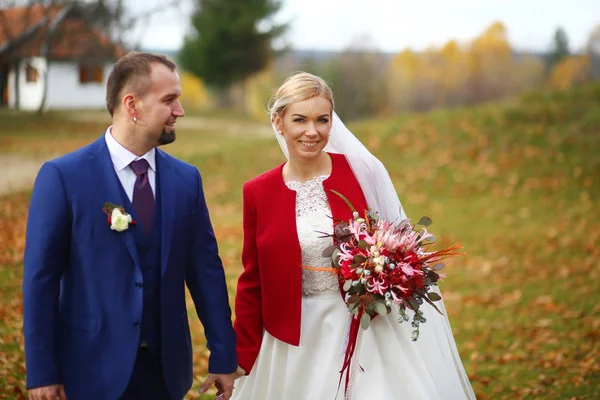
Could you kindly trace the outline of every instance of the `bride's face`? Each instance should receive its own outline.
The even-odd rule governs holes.
[[[282,116],[276,115],[275,122],[278,131],[284,136],[289,152],[290,157],[310,158],[317,157],[321,154],[328,141],[332,125],[332,104],[327,98],[320,96],[291,104],[287,107]]]

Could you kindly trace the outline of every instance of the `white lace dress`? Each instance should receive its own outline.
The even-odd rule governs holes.
[[[339,372],[343,364],[344,340],[348,318],[348,312],[339,292],[337,279],[330,271],[330,259],[322,257],[322,251],[332,243],[331,238],[320,238],[319,232],[332,232],[331,213],[322,183],[328,176],[320,176],[306,182],[287,182],[288,187],[297,192],[297,230],[302,251],[303,275],[303,289],[300,345],[296,347],[278,340],[265,331],[258,358],[249,375],[236,381],[233,400],[334,400],[338,391]],[[352,393],[352,400],[475,399],[469,382],[464,382],[457,376],[446,376],[445,371],[455,371],[456,364],[443,360],[434,366],[423,364],[414,352],[419,351],[410,339],[411,329],[409,324],[398,324],[396,314],[392,313],[387,317],[376,317],[362,336],[362,344],[356,357],[362,369],[354,367],[355,378]],[[337,398],[344,399],[343,386]],[[421,336],[428,327],[423,325]]]

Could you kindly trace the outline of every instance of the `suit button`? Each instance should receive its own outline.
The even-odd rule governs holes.
[[[135,282],[135,287],[139,289],[141,289],[143,285],[142,284],[141,282]]]
[[[138,328],[140,327],[140,323],[139,321],[135,321],[133,324],[134,327]]]

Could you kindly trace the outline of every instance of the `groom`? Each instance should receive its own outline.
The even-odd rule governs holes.
[[[206,334],[209,353],[209,376],[202,390],[215,383],[223,399],[229,399],[238,366],[225,278],[206,204],[200,174],[196,168],[176,159],[156,147],[175,141],[175,121],[185,114],[180,103],[181,87],[175,64],[160,55],[132,52],[115,63],[107,84],[107,107],[112,117],[112,126],[95,142],[75,152],[48,162],[41,168],[34,186],[28,219],[24,265],[23,298],[24,330],[28,388],[32,400],[117,400],[181,400],[192,385],[192,351],[185,297],[186,283]]]

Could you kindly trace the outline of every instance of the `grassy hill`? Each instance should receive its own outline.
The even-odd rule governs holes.
[[[600,397],[600,277],[598,264],[600,250],[600,86],[590,86],[566,93],[536,92],[508,102],[448,111],[441,111],[365,121],[348,126],[386,165],[409,217],[428,215],[434,220],[432,230],[443,244],[460,241],[467,255],[446,267],[447,278],[441,285],[460,352],[479,399],[591,399]],[[240,272],[241,216],[241,185],[246,181],[284,161],[275,139],[249,130],[243,133],[226,129],[226,121],[222,129],[180,129],[177,142],[165,150],[198,166],[203,174],[208,202],[227,273],[232,301],[235,295],[235,281]],[[24,368],[20,327],[20,286],[24,229],[28,196],[27,192],[0,198],[0,383],[0,398],[17,399],[23,386]],[[106,128],[102,124],[69,121],[64,114],[56,113],[39,118],[28,114],[1,113],[0,149],[26,157],[62,154],[94,139]],[[206,356],[197,321],[192,323],[196,347],[195,364],[198,377],[206,372]]]

